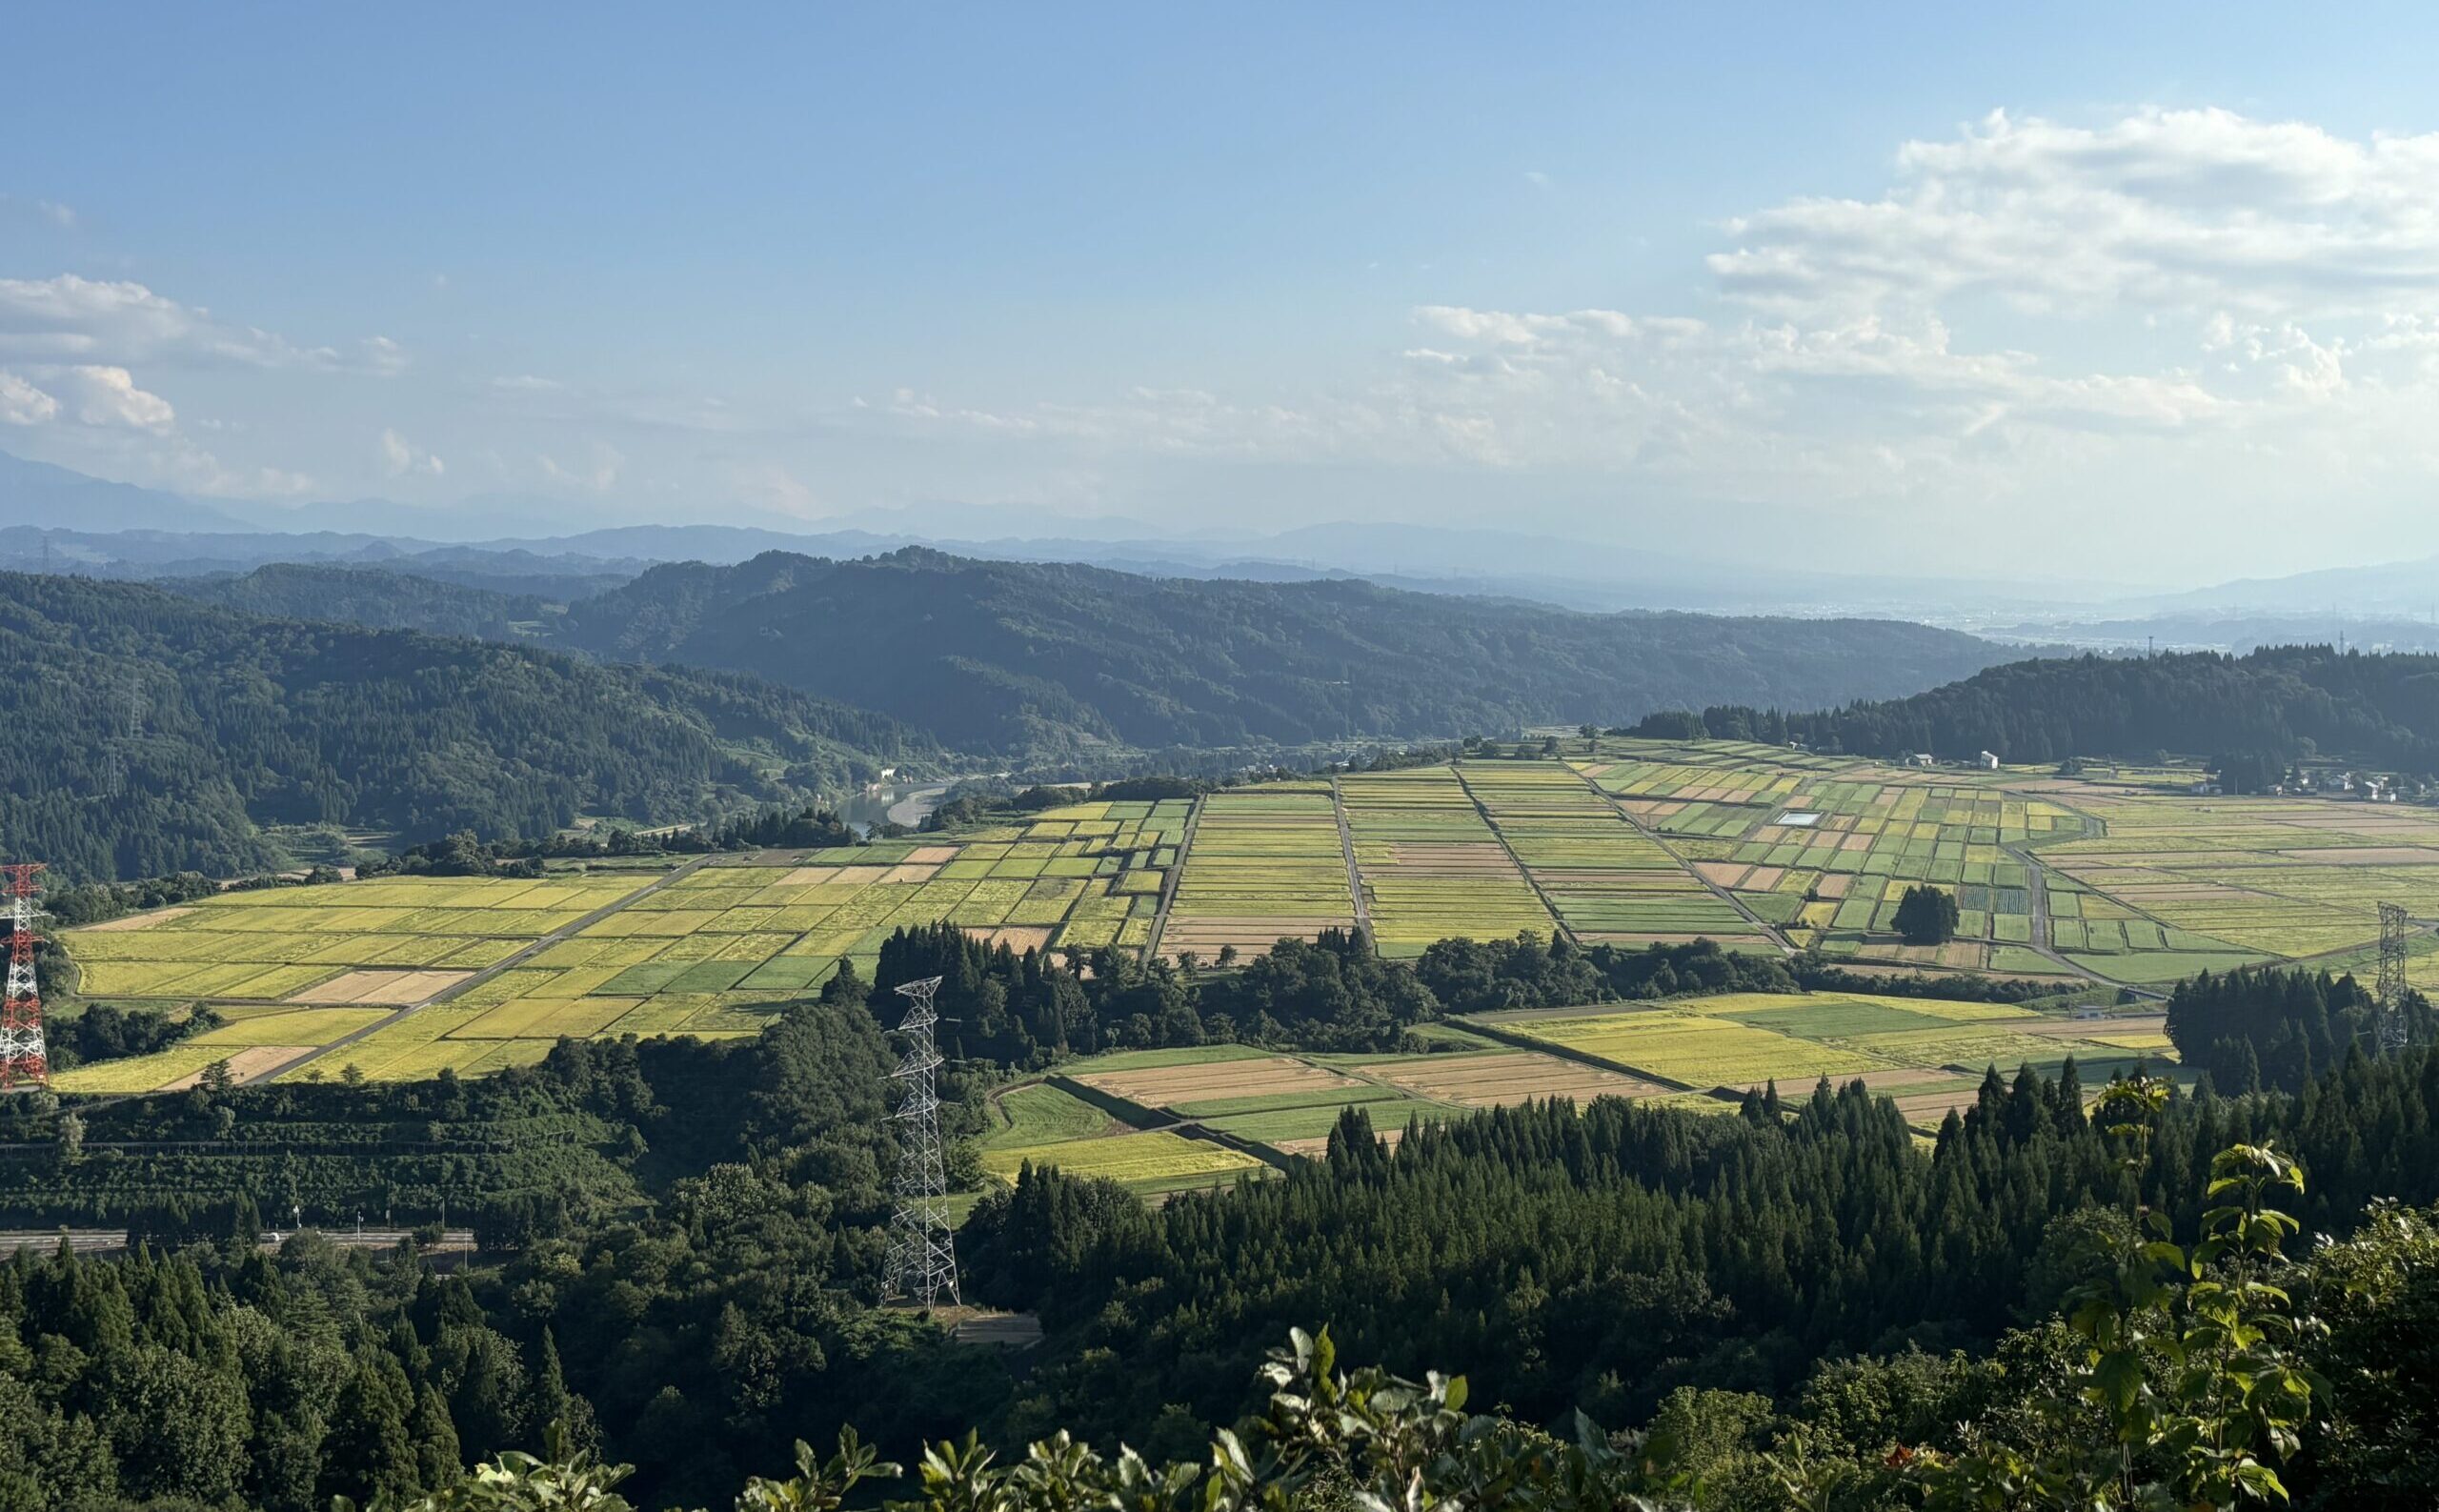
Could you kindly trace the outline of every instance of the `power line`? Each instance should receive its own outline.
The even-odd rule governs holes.
[[[886,1271],[885,1297],[909,1299],[927,1308],[937,1306],[943,1294],[951,1305],[960,1304],[952,1228],[946,1204],[946,1181],[936,1078],[941,1059],[936,1047],[934,999],[943,978],[937,977],[900,985],[896,990],[911,1003],[897,1030],[905,1041],[904,1054],[890,1079],[906,1084],[892,1117],[903,1125]]]

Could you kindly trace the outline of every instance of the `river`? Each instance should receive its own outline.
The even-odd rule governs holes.
[[[936,808],[947,790],[947,784],[931,783],[923,784],[885,784],[851,797],[840,809],[840,817],[861,835],[885,822],[915,828]]]

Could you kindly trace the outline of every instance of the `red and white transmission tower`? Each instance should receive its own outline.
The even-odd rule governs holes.
[[[34,904],[35,878],[44,869],[43,863],[15,863],[0,866],[0,877],[4,877],[13,930],[7,967],[5,998],[0,998],[0,1091],[48,1084],[48,1062],[34,962],[34,920],[39,913]]]

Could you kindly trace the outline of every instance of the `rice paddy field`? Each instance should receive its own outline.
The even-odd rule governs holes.
[[[1554,762],[1471,761],[1456,768],[1468,794],[1571,935],[1587,943],[1679,942],[1702,937],[1760,946],[1769,943],[1765,928],[1664,846],[1629,820],[1614,802],[1569,766]]]
[[[1488,939],[1529,930],[1548,937],[1558,927],[1553,916],[1454,767],[1438,766],[1345,776],[1337,784],[1348,826],[1374,939],[1384,957],[1416,957],[1438,939],[1461,936]]]
[[[284,1014],[276,1043],[293,1061],[373,1024],[371,1034],[310,1063],[302,1075],[338,1074],[351,1066],[374,1080],[479,1074],[538,1060],[559,1038],[686,1035],[713,1038],[756,1034],[780,1003],[816,989],[847,959],[870,976],[881,942],[898,926],[945,920],[1017,950],[1146,946],[1191,808],[1190,803],[1087,803],[1043,812],[1025,824],[937,843],[897,841],[805,855],[725,857],[676,877],[628,875],[534,881],[400,878],[240,893],[67,934],[90,998],[233,1008],[374,1008],[353,1022],[330,1015]],[[195,1058],[219,1041],[220,1031],[165,1053],[62,1074],[63,1090],[157,1091],[193,1075]]]
[[[2377,938],[2379,902],[2399,902],[2417,919],[2439,918],[2439,816],[2418,808],[2309,797],[2196,796],[2179,794],[2106,791],[2074,799],[2106,828],[2103,834],[2046,850],[2043,858],[2065,881],[2051,890],[2062,952],[2102,975],[2132,980],[2164,979],[2251,959],[2304,959],[2348,950]],[[2156,934],[2178,961],[2147,961]]]
[[[402,1004],[414,1001],[637,892],[655,878],[630,876],[607,879],[517,880],[414,877],[228,893],[200,902],[70,932],[63,937],[80,970],[83,996],[112,999],[239,1002],[298,1001]]]
[[[1725,891],[1800,947],[1818,943],[1827,955],[1948,970],[2065,971],[2065,967],[2028,949],[2041,937],[2034,917],[2031,848],[2085,834],[2092,823],[2062,802],[1931,772],[1893,769],[1727,742],[1664,746],[1627,741],[1627,759],[1577,762],[1578,768],[1643,825],[1671,841],[1702,877]],[[1958,897],[1962,923],[1957,940],[1940,947],[1910,947],[1890,939],[1896,902],[1908,886],[1941,884]]]
[[[1024,1159],[1088,1171],[1116,1156],[1081,1146],[1142,1138],[1144,1131],[1197,1137],[1205,1158],[1198,1168],[1122,1178],[1132,1190],[1152,1198],[1234,1179],[1254,1167],[1215,1159],[1210,1149],[1250,1155],[1259,1165],[1320,1155],[1346,1108],[1361,1107],[1379,1137],[1394,1141],[1414,1125],[1535,1099],[1669,1096],[1675,1089],[1578,1060],[1463,1036],[1463,1049],[1422,1055],[1311,1055],[1280,1053],[1234,1044],[1106,1055],[1070,1063],[1043,1082],[1015,1089],[998,1099],[1003,1124],[984,1140],[985,1166],[1009,1180]]]
[[[1358,922],[1334,794],[1326,782],[1288,782],[1215,793],[1202,799],[1193,826],[1190,850],[1160,933],[1160,951],[1172,959],[1190,953],[1208,962],[1228,947],[1247,956],[1266,953],[1280,937],[1314,938],[1325,929],[1351,929]]]
[[[1950,1107],[1966,1105],[1992,1065],[2006,1075],[2027,1063],[2051,1075],[2072,1056],[2087,1087],[2142,1062],[2160,1068],[2175,1060],[2156,1014],[2106,1018],[2066,1018],[2004,1004],[1849,994],[1777,995],[1739,994],[1699,999],[1678,1007],[1486,1016],[1481,1022],[1503,1035],[1543,1044],[1658,1086],[1730,1097],[1775,1080],[1784,1096],[1803,1095],[1824,1075],[1838,1084],[1856,1078],[1891,1098],[1917,1127],[1934,1128]]]
[[[2052,1074],[2071,1055],[2090,1086],[2136,1064],[2173,1065],[2158,1014],[2075,1019],[2006,1005],[1883,996],[1738,994],[1673,1006],[1483,1015],[1453,1027],[1452,1048],[1427,1054],[1347,1055],[1283,1053],[1233,1044],[1101,1056],[1066,1064],[1047,1079],[999,1095],[996,1128],[982,1142],[985,1167],[1007,1181],[1025,1161],[1116,1179],[1148,1200],[1231,1181],[1294,1157],[1318,1157],[1347,1108],[1361,1108],[1378,1136],[1394,1141],[1417,1124],[1535,1099],[1623,1097],[1702,1112],[1734,1112],[1745,1090],[1776,1081],[1786,1099],[1806,1097],[1817,1079],[1862,1079],[1925,1133],[1974,1099],[1989,1065],[2008,1074],[2026,1062]]]
[[[1268,1167],[1259,1158],[1213,1141],[1190,1139],[1165,1131],[1146,1131],[1092,1139],[1079,1139],[1031,1146],[998,1146],[983,1154],[985,1170],[1011,1183],[1024,1164],[1058,1169],[1074,1177],[1116,1180],[1139,1196],[1148,1198],[1226,1184],[1243,1176],[1264,1173]]]
[[[2157,989],[2198,971],[2278,958],[2360,968],[2384,900],[2439,921],[2439,815],[2417,808],[2315,797],[2210,797],[2157,781],[1892,767],[1748,743],[1606,740],[1572,759],[1492,759],[1223,789],[1196,801],[1076,803],[989,829],[830,851],[727,856],[668,872],[571,872],[534,880],[409,877],[234,893],[66,933],[85,997],[171,1010],[208,1002],[232,1022],[161,1055],[63,1073],[64,1089],[122,1092],[176,1087],[220,1058],[244,1076],[477,1074],[538,1060],[560,1037],[746,1036],[851,961],[869,977],[882,941],[900,927],[946,921],[1013,950],[1151,952],[1210,963],[1331,929],[1365,929],[1383,955],[1411,958],[1439,939],[1535,934],[1627,946],[1704,938],[1757,952],[1812,948],[1870,969],[1994,972]],[[1972,1057],[1963,1038],[1881,1039],[1705,1011],[1703,1023],[1602,1023],[1595,1062],[1667,1093],[1768,1077],[1925,1072]],[[1351,1101],[1382,1102],[1383,1126],[1474,1099],[1339,1065],[1329,1082],[1165,1099],[1146,1106],[1264,1146],[1293,1147]],[[1956,897],[1960,937],[1940,947],[1906,946],[1893,929],[1901,896],[1926,883]],[[2439,940],[2424,932],[2413,979],[2439,988]],[[2040,1048],[1992,1039],[1985,1060]]]

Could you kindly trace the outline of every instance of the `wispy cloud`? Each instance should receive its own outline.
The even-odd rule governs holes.
[[[393,478],[443,475],[447,470],[442,458],[410,442],[394,429],[384,428],[378,438],[378,451],[385,474]]]
[[[1697,312],[1428,305],[1412,312],[1419,337],[1364,383],[1283,399],[1115,397],[1099,405],[992,404],[903,390],[872,412],[878,422],[1078,448],[1305,461],[1588,470],[1681,497],[1745,497],[1796,504],[1909,498],[1953,506],[2006,496],[2116,519],[2138,498],[2148,521],[2188,519],[2216,488],[2317,497],[2340,475],[2405,499],[2439,481],[2429,415],[2439,413],[2439,135],[2347,138],[2311,125],[2258,121],[2224,111],[2145,111],[2086,126],[1995,112],[1945,138],[1903,144],[1887,190],[1865,198],[1798,197],[1728,222]]]
[[[71,273],[40,280],[0,278],[0,356],[69,362],[96,361],[134,366],[155,363],[192,367],[241,366],[393,374],[405,369],[408,357],[399,343],[376,334],[346,346],[301,346],[271,332],[219,320],[204,308],[182,304],[133,281],[92,280]]]

